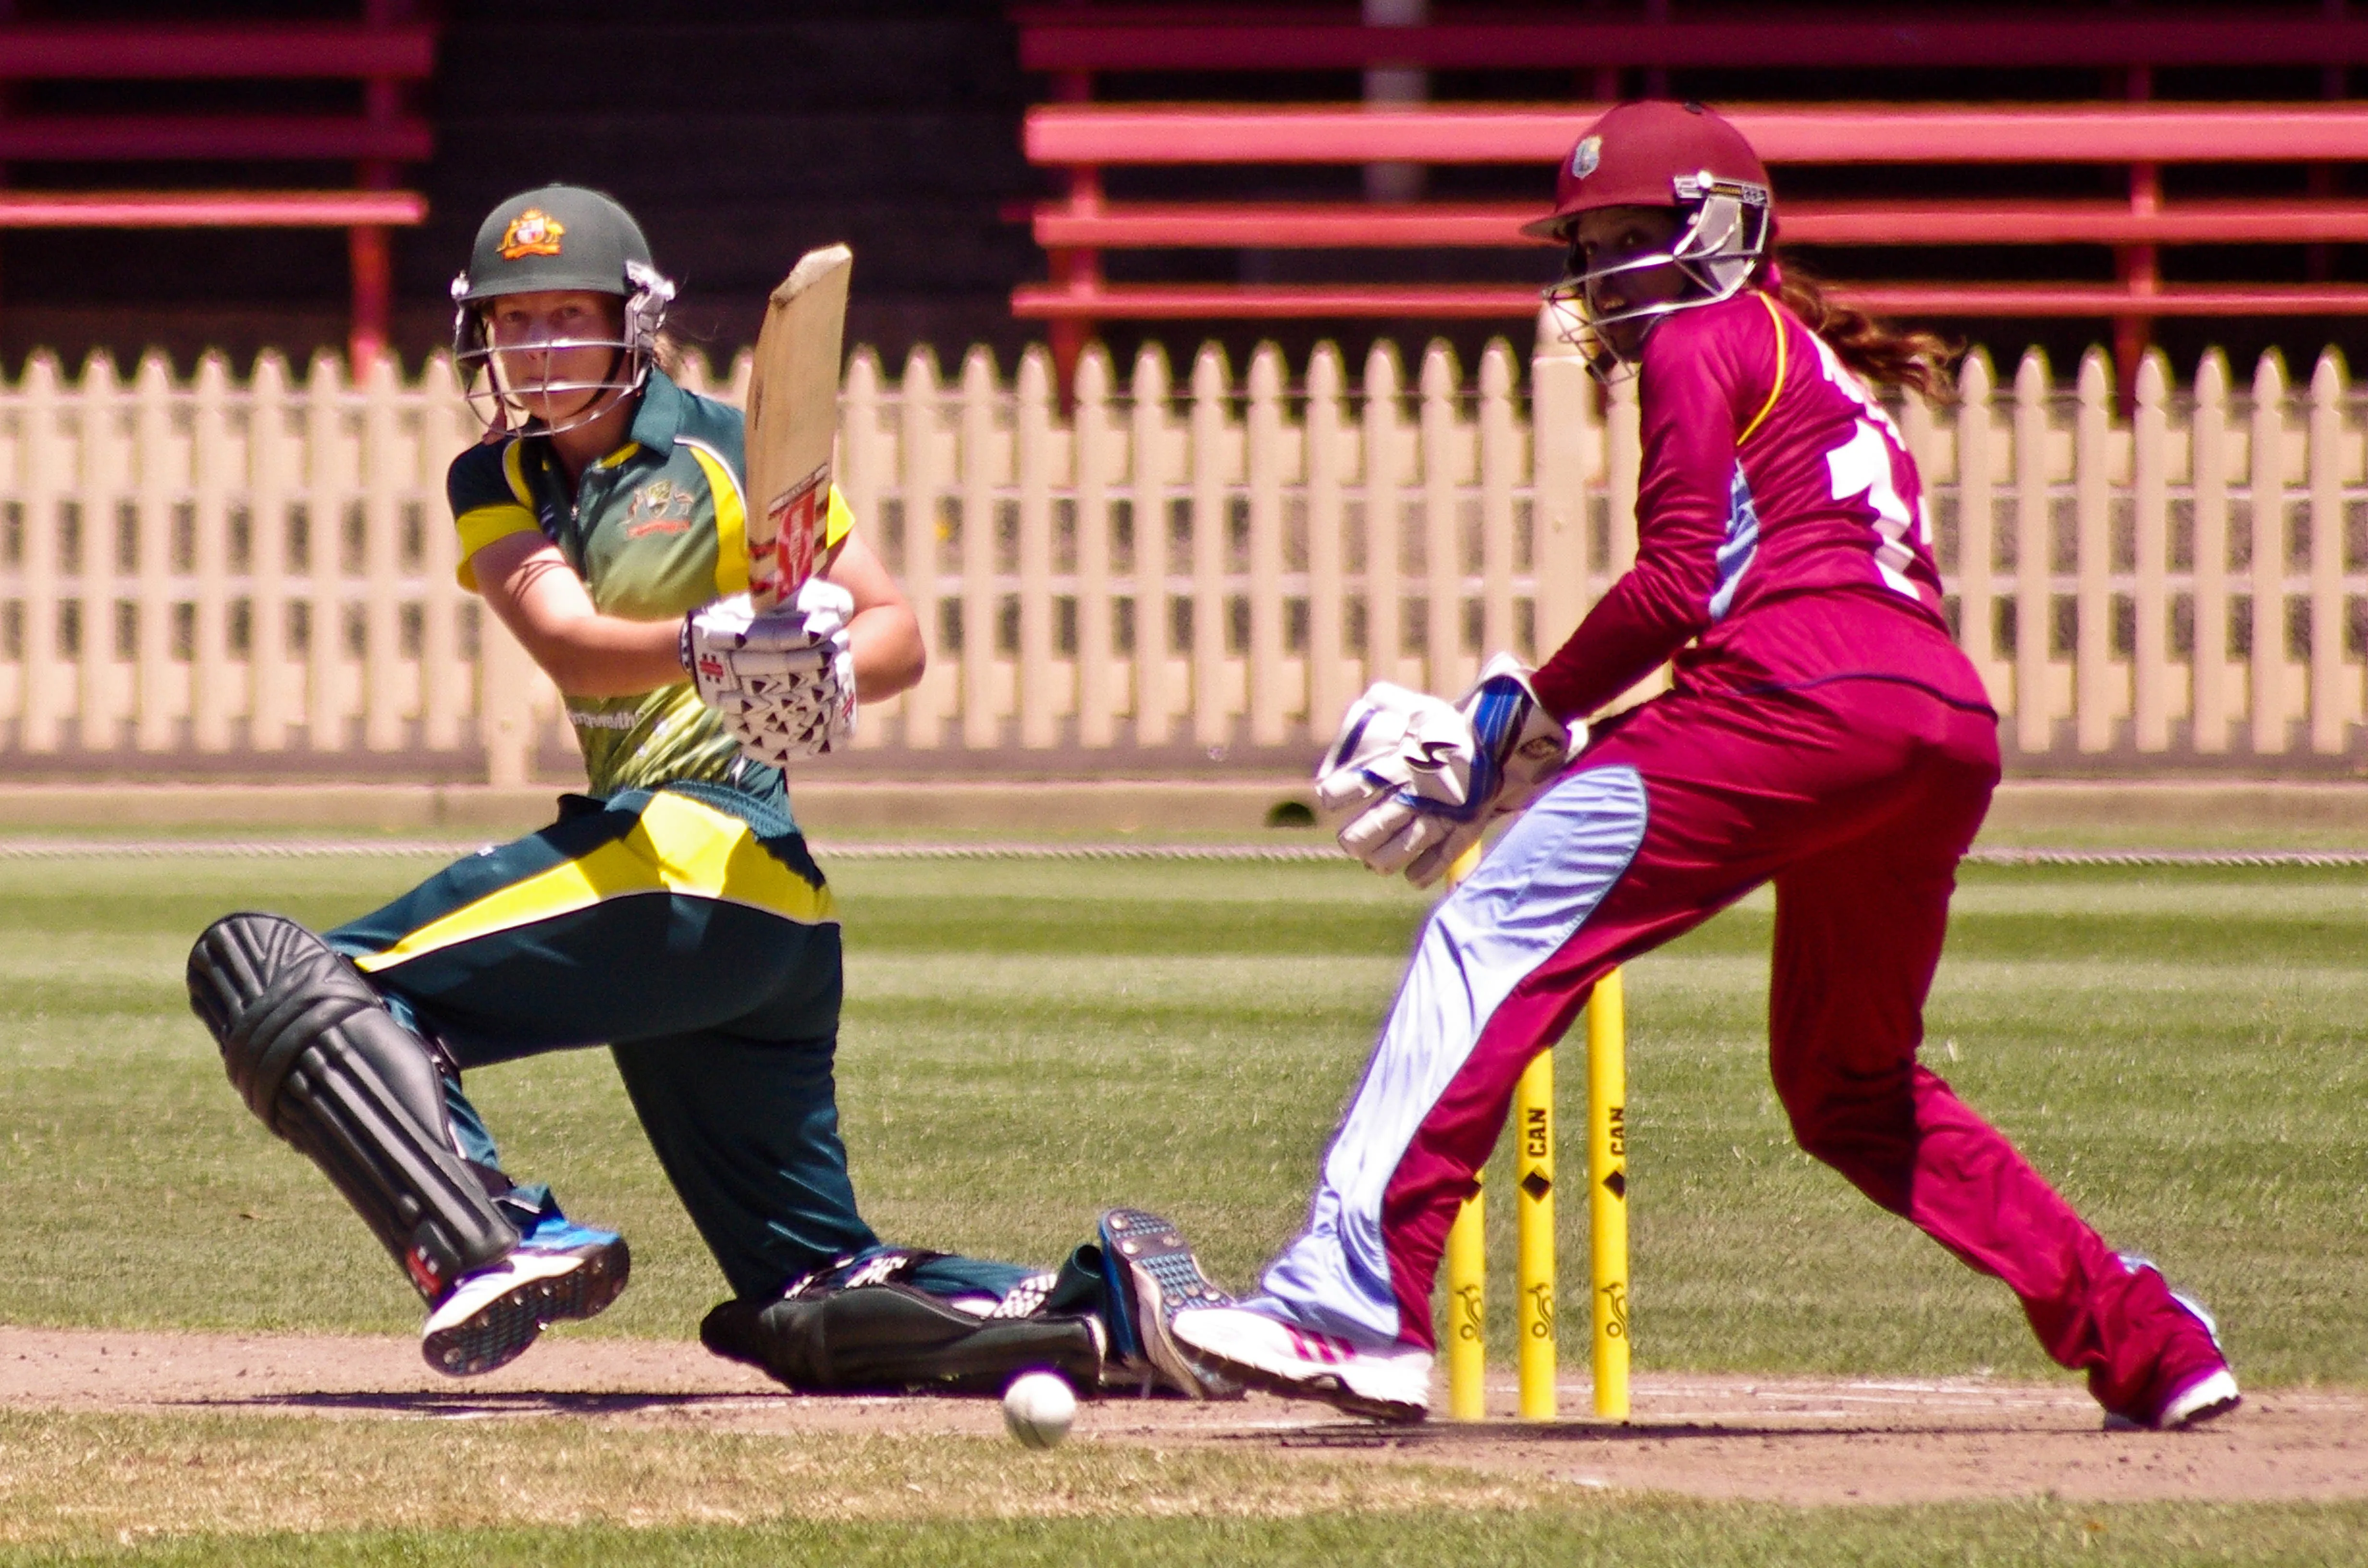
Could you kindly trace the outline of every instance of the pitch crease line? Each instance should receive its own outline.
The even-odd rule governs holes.
[[[845,860],[1021,860],[1255,863],[1344,863],[1340,851],[1324,845],[1229,845],[859,843],[809,842],[817,858]],[[55,839],[0,841],[0,860],[179,858],[459,858],[477,853],[497,841],[353,840]],[[1987,847],[1968,853],[1964,863],[1991,868],[2044,867],[2258,869],[2368,867],[2368,850],[2104,850]]]

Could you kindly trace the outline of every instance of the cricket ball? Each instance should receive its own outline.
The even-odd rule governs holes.
[[[1022,1373],[1010,1383],[1002,1398],[1006,1427],[1023,1447],[1043,1450],[1057,1446],[1066,1437],[1076,1412],[1076,1397],[1069,1383],[1057,1373],[1039,1370]]]

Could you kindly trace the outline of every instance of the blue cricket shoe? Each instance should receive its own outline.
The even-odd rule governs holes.
[[[552,1322],[590,1319],[614,1301],[628,1283],[631,1263],[628,1246],[620,1234],[572,1222],[550,1199],[524,1228],[518,1246],[499,1261],[462,1276],[433,1307],[423,1331],[422,1354],[435,1369],[459,1378],[492,1371],[520,1356]]]

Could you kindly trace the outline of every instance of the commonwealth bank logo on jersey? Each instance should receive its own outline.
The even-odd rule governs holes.
[[[513,218],[506,228],[498,250],[503,259],[515,261],[529,256],[558,256],[562,254],[562,241],[566,231],[564,225],[538,208],[529,208]]]
[[[571,724],[578,727],[623,732],[632,730],[640,722],[640,715],[634,710],[612,711],[572,707],[567,710],[567,717]]]

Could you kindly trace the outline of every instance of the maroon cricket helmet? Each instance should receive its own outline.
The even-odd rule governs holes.
[[[1691,204],[1711,182],[1758,190],[1761,207],[1770,207],[1765,165],[1733,124],[1697,103],[1653,99],[1620,103],[1588,127],[1558,166],[1554,207],[1550,213],[1524,226],[1524,235],[1565,242],[1577,217],[1586,211],[1617,206],[1674,207]]]

